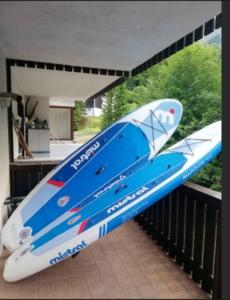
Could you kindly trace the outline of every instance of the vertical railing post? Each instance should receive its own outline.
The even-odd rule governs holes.
[[[218,225],[217,239],[216,254],[215,260],[214,275],[214,280],[213,293],[212,298],[215,299],[221,299],[221,229],[222,225],[221,220],[222,220],[221,215],[221,210],[220,212],[220,217]]]

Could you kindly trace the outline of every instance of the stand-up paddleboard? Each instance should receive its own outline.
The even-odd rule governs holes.
[[[17,281],[33,274],[55,264],[80,251],[89,245],[117,227],[135,216],[187,180],[196,173],[211,160],[221,151],[221,122],[216,122],[191,135],[163,152],[151,160],[146,162],[128,177],[124,179],[120,185],[110,189],[100,197],[93,200],[89,203],[80,211],[75,213],[72,218],[68,218],[39,237],[33,237],[30,241],[19,247],[6,261],[3,277],[8,281]]]
[[[5,247],[11,252],[15,250],[17,246],[24,243],[33,236],[41,231],[54,222],[58,223],[63,214],[72,214],[81,209],[81,206],[75,206],[81,199],[83,204],[90,202],[95,193],[103,194],[103,191],[109,186],[113,186],[119,183],[130,174],[130,170],[133,171],[149,159],[153,158],[156,154],[171,136],[179,124],[182,114],[182,105],[176,100],[166,99],[152,102],[127,115],[99,134],[78,150],[72,154],[66,159],[54,170],[49,173],[31,192],[18,207],[4,226],[1,240]]]

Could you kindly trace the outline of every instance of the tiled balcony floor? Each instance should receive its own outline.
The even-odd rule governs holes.
[[[0,298],[19,298],[23,299],[30,298],[36,299],[47,298],[57,299],[70,298],[80,299],[85,298],[121,298],[126,299],[130,298],[173,299],[177,299],[181,298],[188,299],[207,299],[208,297],[156,244],[143,232],[135,222],[130,221],[84,250],[74,259],[70,258],[33,276],[16,283],[6,283],[0,275]],[[6,251],[4,256],[0,258],[0,271],[2,275],[4,263],[7,254]]]

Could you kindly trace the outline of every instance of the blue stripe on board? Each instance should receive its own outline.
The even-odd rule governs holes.
[[[51,185],[45,184],[33,197],[22,209],[21,212],[21,216],[24,223],[27,221],[29,216],[31,216],[32,213],[38,210],[41,206],[41,199],[47,199],[47,200],[55,194],[55,193],[60,189],[56,187]]]
[[[64,182],[68,181],[70,178],[76,174],[76,170],[77,172],[89,161],[89,158],[91,158],[104,146],[114,137],[114,135],[127,125],[129,123],[118,123],[110,127],[105,133],[104,133],[90,143],[85,147],[75,156],[59,171],[50,179],[55,180],[56,180]],[[77,161],[81,161],[81,162],[78,166],[76,163]],[[92,147],[92,149],[94,153],[93,155],[90,150]],[[77,169],[77,170],[73,167],[74,164]],[[88,159],[84,159],[87,157],[88,155]]]
[[[95,191],[88,197],[79,202],[74,208],[84,208],[86,205],[100,196],[111,189],[113,187],[118,184],[130,175],[142,165],[146,162],[147,162],[149,154],[148,154],[145,156],[136,163],[135,163],[129,168],[122,173],[105,184]]]
[[[119,130],[119,126],[126,123],[117,123],[107,128],[102,132],[98,133],[94,138],[84,145],[77,149],[62,161],[55,169],[61,167],[50,179],[60,181],[66,183],[82,166],[86,164],[86,159],[78,166],[78,170],[75,170],[69,166],[79,160],[79,158],[84,157],[86,151],[92,147],[95,148],[95,144],[99,142],[104,146],[112,136]],[[168,101],[162,101],[154,110],[155,114],[159,110],[163,112],[158,115],[159,121],[163,124],[166,131],[170,130],[174,126],[178,125],[181,114],[178,110],[182,110],[180,106],[174,102]],[[22,210],[22,214],[23,224],[40,208],[41,201],[38,201],[32,197],[29,202]],[[162,129],[160,123],[153,117],[153,127],[160,130],[158,132],[156,129],[154,135],[156,140],[160,135],[165,134],[160,132]],[[174,124],[169,124],[170,116],[166,114],[171,111],[171,105],[175,106]],[[139,129],[140,127],[144,131],[147,138],[152,139],[152,134],[151,129],[149,129],[145,126],[139,124]],[[43,200],[42,206],[51,199],[48,199],[55,194],[57,190],[55,190],[49,196],[41,197]],[[46,192],[48,186],[44,185],[36,192],[40,196],[43,191]],[[151,119],[150,121],[151,112],[149,115],[143,122],[151,124]],[[36,229],[34,229],[32,234],[36,233]],[[129,115],[135,111],[135,110],[127,114]],[[31,206],[27,209],[27,205]],[[97,148],[96,151],[97,152],[99,148]],[[102,138],[105,137],[105,140]],[[64,163],[68,161],[68,163]]]
[[[165,185],[151,195],[144,199],[140,202],[126,211],[124,212],[107,223],[107,233],[108,233],[123,223],[134,217],[149,206],[153,204],[160,199],[193,176],[195,174],[204,166],[218,155],[221,150],[221,142],[208,153],[189,168]],[[39,255],[53,248],[53,240],[38,249],[36,249],[34,254]],[[90,229],[98,223],[103,220],[96,215],[91,221],[85,229],[86,230]],[[60,239],[59,237],[59,245],[63,243],[63,237]],[[108,216],[106,214],[105,220]],[[65,242],[67,239],[65,236]]]
[[[184,172],[175,178],[160,189],[153,194],[147,197],[140,202],[135,205],[128,210],[108,222],[107,227],[107,234],[113,230],[142,212],[147,208],[155,203],[182,184],[189,179],[194,175],[203,167],[220,153],[221,149],[221,143],[217,144],[208,154],[198,161]]]
[[[123,198],[121,198],[110,206],[105,209],[97,214],[92,218],[90,220],[85,228],[85,230],[86,230],[96,224],[110,215],[120,210],[125,206],[136,200],[154,188],[162,182],[182,168],[185,163],[186,163],[187,159],[181,154],[181,161],[175,166],[173,166],[173,163],[171,159],[170,163],[171,161],[171,168],[164,173],[165,174],[160,175],[159,174],[157,178],[152,178],[152,180],[143,185],[139,186],[139,188],[135,190],[130,194],[127,196]],[[139,180],[138,175],[135,180]]]
[[[90,194],[103,187],[104,183],[109,181],[142,157],[146,156],[150,150],[148,142],[142,131],[130,122],[124,129],[121,134],[115,138],[103,149],[97,155],[87,166],[79,171],[72,180],[71,180],[61,189],[40,209],[23,225],[26,227],[30,227],[33,229],[32,236],[38,232],[61,215],[70,209],[78,205],[79,202]],[[70,198],[69,202],[63,207],[59,207],[57,204],[59,199],[68,195]],[[101,175],[96,175],[96,171],[103,165],[105,166],[105,170]],[[110,158],[112,154],[113,159]]]
[[[84,220],[90,218],[90,219],[85,228],[85,230],[93,225],[91,224],[104,219],[107,215],[105,208],[108,208],[112,205],[116,205],[120,202],[127,198],[127,195],[131,195],[136,192],[147,183],[151,188],[157,185],[172,174],[176,172],[186,162],[186,158],[180,154],[176,153],[168,153],[157,156],[153,162],[154,163],[148,162],[144,166],[139,169],[128,178],[124,179],[123,183],[127,185],[126,189],[116,193],[117,187],[115,187],[107,193],[102,196],[97,200],[97,199],[80,212],[81,218],[74,224],[68,226],[68,222],[73,218],[79,216],[78,212],[72,215],[63,222],[59,224],[55,227],[36,240],[34,242],[35,249],[49,241],[51,239],[75,226],[80,223]],[[168,169],[168,161],[172,162],[171,163],[171,167],[172,168]],[[104,235],[104,227],[101,235]],[[95,206],[95,201],[98,203]]]
[[[92,140],[91,142],[85,144],[77,149],[66,158],[58,165],[63,164],[62,168],[59,169],[50,179],[55,180],[59,180],[65,182],[67,182],[77,171],[67,172],[66,168],[70,166],[72,161],[74,161],[87,151],[93,144],[99,142],[105,138],[107,144],[113,136],[117,132],[128,123],[121,123],[119,124],[115,124],[108,128],[102,133],[97,134]],[[44,184],[30,200],[22,209],[21,212],[23,223],[25,223],[35,212],[41,208],[41,198],[43,201],[42,206],[60,189],[49,184]],[[74,157],[69,161],[67,165],[64,165],[64,162],[68,160],[72,156]],[[61,176],[62,172],[64,172],[65,176]],[[56,165],[55,169],[58,167]],[[76,155],[73,153],[76,152]]]

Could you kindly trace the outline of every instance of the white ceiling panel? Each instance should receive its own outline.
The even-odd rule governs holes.
[[[197,27],[221,12],[221,1],[215,1],[116,1],[70,1],[30,1],[0,1],[0,8],[0,47],[6,57],[21,59],[102,68],[112,69],[131,70]]]
[[[73,98],[84,101],[88,98],[114,81],[120,77],[113,76],[99,75],[79,73],[67,72],[48,70],[28,68],[16,67],[11,67],[12,89],[13,92],[18,91],[25,95],[30,96],[53,97],[64,98]]]

